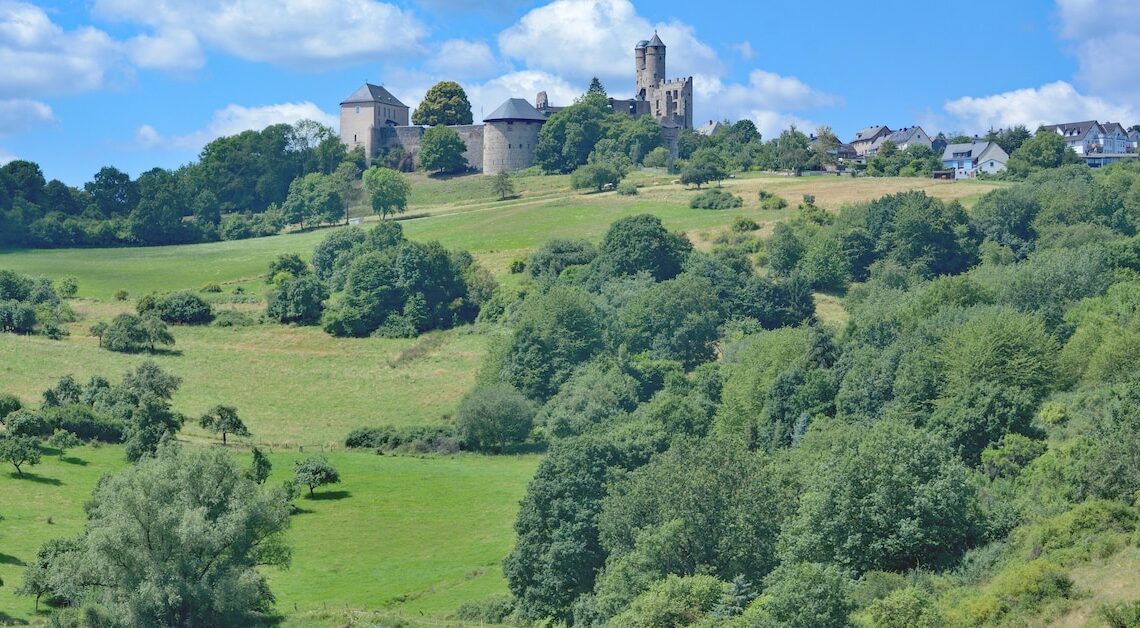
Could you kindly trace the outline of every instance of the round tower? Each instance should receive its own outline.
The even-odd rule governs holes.
[[[645,74],[650,86],[655,87],[666,79],[666,47],[655,31],[654,37],[647,44],[645,50]]]
[[[635,98],[638,100],[645,100],[646,96],[646,79],[644,76],[646,68],[646,49],[649,43],[648,39],[637,42],[635,49]]]
[[[483,169],[484,174],[493,175],[503,171],[511,172],[531,167],[535,162],[534,156],[538,141],[539,130],[547,119],[525,99],[513,98],[508,100],[490,114],[484,118]]]

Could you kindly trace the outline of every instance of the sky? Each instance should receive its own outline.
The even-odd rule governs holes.
[[[982,133],[991,128],[1093,119],[1140,124],[1140,0],[960,0],[953,2],[814,0],[703,1],[555,0],[95,0],[40,2],[0,0],[0,162],[24,158],[41,164],[46,177],[81,186],[102,166],[113,165],[135,176],[153,167],[175,168],[195,160],[203,146],[216,137],[309,118],[337,127],[338,104],[365,81],[381,84],[412,108],[438,80],[456,80],[467,89],[476,121],[511,96],[533,101],[538,91],[547,90],[553,105],[570,104],[597,75],[612,97],[633,96],[633,47],[657,31],[667,46],[667,75],[694,77],[696,121],[751,118],[767,139],[793,124],[807,132],[826,124],[847,141],[861,127],[922,125],[928,132]]]

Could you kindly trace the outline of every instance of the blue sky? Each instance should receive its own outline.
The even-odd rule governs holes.
[[[379,82],[412,107],[438,79],[458,80],[469,92],[477,118],[511,95],[531,100],[541,88],[558,104],[568,103],[596,74],[616,97],[632,94],[632,46],[657,30],[668,47],[668,75],[695,77],[697,120],[752,118],[767,138],[793,123],[808,131],[826,123],[846,140],[863,125],[922,125],[929,131],[983,132],[989,127],[1093,119],[1140,123],[1140,0],[1000,0],[944,2],[822,0],[731,2],[596,0],[521,1],[517,0],[98,0],[43,2],[0,0],[0,162],[20,157],[41,163],[47,177],[79,185],[105,164],[136,174],[155,166],[174,167],[193,160],[208,140],[248,128],[312,117],[335,126],[338,103],[364,81]]]

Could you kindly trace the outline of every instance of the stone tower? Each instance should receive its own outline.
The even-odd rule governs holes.
[[[381,130],[390,127],[406,127],[409,122],[409,108],[382,86],[366,83],[340,104],[340,139],[350,151],[358,146],[364,148],[366,161],[370,164],[380,146]]]
[[[638,100],[647,100],[649,91],[665,80],[666,47],[656,32],[651,40],[639,42],[635,49],[636,79],[636,92]]]
[[[536,162],[534,157],[540,129],[547,118],[524,99],[513,98],[508,100],[484,118],[483,151],[483,173],[489,175],[494,175],[504,171],[512,172],[530,167]]]

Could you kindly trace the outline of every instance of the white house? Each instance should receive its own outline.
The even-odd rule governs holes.
[[[855,152],[857,156],[865,156],[875,141],[890,134],[891,130],[885,126],[872,126],[860,130],[856,133],[854,138],[849,143]]]
[[[881,136],[873,142],[866,152],[867,157],[876,155],[883,144],[888,141],[893,142],[900,151],[906,150],[909,146],[916,145],[923,145],[929,148],[932,148],[932,140],[928,134],[919,126],[907,127]]]
[[[943,167],[947,170],[953,170],[955,179],[975,178],[979,173],[987,173],[992,174],[1005,170],[1009,157],[1007,153],[998,145],[994,142],[982,141],[977,141],[969,143],[951,144],[946,146],[942,157]]]
[[[1101,152],[1107,154],[1121,154],[1130,152],[1130,141],[1128,136],[1128,132],[1120,123],[1112,122],[1107,122],[1101,125],[1101,135],[1100,142]]]
[[[1103,131],[1096,120],[1043,126],[1042,129],[1055,132],[1062,136],[1068,146],[1081,156],[1085,156],[1094,153],[1101,152]]]

